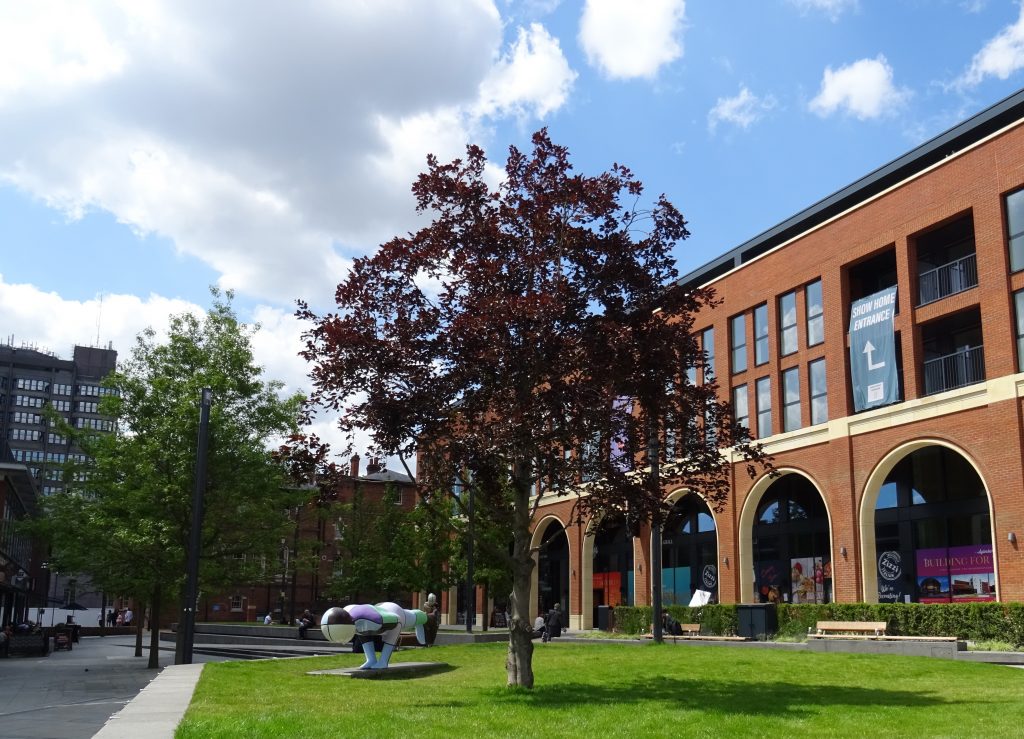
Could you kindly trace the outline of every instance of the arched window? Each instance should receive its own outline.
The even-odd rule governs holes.
[[[602,522],[594,539],[593,552],[593,624],[599,623],[597,608],[601,606],[633,605],[634,580],[633,567],[633,540],[624,521],[620,518],[608,515]]]
[[[880,602],[967,602],[995,600],[996,594],[989,504],[982,481],[975,470],[963,456],[948,448],[936,445],[916,450],[896,464],[883,483],[876,503],[875,528],[878,575],[878,597]]]
[[[687,605],[697,589],[711,592],[713,602],[718,598],[717,537],[714,519],[707,504],[700,496],[691,493],[680,498],[675,504],[671,515],[663,528],[662,548],[663,579],[663,603]]]
[[[832,601],[832,580],[828,516],[823,500],[814,485],[801,475],[788,473],[771,484],[759,504],[753,531],[755,598],[761,602],[822,603]]]
[[[550,523],[543,534],[538,559],[538,606],[541,613],[548,613],[558,602],[564,614],[569,614],[569,553],[568,540],[565,530],[560,524]]]

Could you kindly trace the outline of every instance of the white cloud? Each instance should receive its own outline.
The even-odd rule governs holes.
[[[834,70],[830,67],[825,69],[819,93],[809,104],[809,110],[824,117],[839,111],[862,120],[886,115],[904,104],[911,94],[909,90],[896,87],[893,81],[893,71],[882,54],[874,59],[862,59]]]
[[[110,38],[97,18],[81,5],[42,0],[37,3],[7,3],[0,14],[0,108],[15,95],[37,96],[65,93],[81,86],[96,84],[119,74],[127,63],[127,53]]]
[[[486,123],[506,116],[543,118],[565,104],[575,78],[557,42],[540,24],[512,31],[512,43],[504,49],[502,20],[492,0],[377,0],[373,3],[256,4],[239,13],[234,6],[197,0],[104,1],[47,0],[40,3],[0,3],[0,184],[14,187],[76,218],[91,210],[107,211],[141,233],[157,233],[219,272],[221,285],[267,301],[287,304],[297,297],[326,302],[353,257],[418,224],[409,187],[431,151],[444,160],[461,154],[466,143],[487,134]]]
[[[32,285],[7,283],[0,273],[0,314],[5,316],[3,342],[13,339],[13,346],[28,345],[70,360],[74,345],[92,342],[99,335],[99,345],[112,345],[122,362],[128,359],[137,335],[146,328],[154,329],[158,342],[166,339],[170,316],[188,312],[202,317],[205,308],[187,301],[155,295],[141,297],[125,294],[107,294],[102,297],[83,301],[65,299],[55,293],[43,291]],[[297,354],[302,348],[301,332],[306,328],[293,314],[274,307],[256,306],[251,321],[260,325],[251,342],[255,359],[264,369],[264,380],[281,380],[285,385],[282,393],[289,395],[298,392],[308,394],[311,385],[307,375],[309,367]],[[339,452],[347,441],[336,427],[333,416],[323,415],[309,428]],[[354,440],[355,448],[361,450],[369,447],[369,437],[360,433]]]
[[[858,9],[859,5],[859,0],[788,0],[790,4],[796,7],[801,13],[822,12],[829,16],[832,21],[837,21],[842,14],[848,10],[852,11]]]
[[[708,113],[708,127],[713,133],[720,122],[730,123],[745,130],[762,118],[765,113],[773,109],[776,105],[775,97],[769,95],[759,97],[750,92],[746,86],[742,86],[738,94],[730,98],[718,98],[715,105]]]
[[[558,40],[551,36],[542,25],[533,22],[528,30],[520,27],[517,39],[510,52],[496,63],[482,83],[479,107],[481,114],[492,115],[513,114],[519,117],[533,116],[540,119],[564,105],[577,75],[570,67],[561,50]]]
[[[985,77],[992,76],[1004,80],[1024,66],[1024,2],[1022,2],[1017,20],[1003,29],[1000,33],[985,44],[980,51],[975,54],[968,69],[955,81],[954,86],[962,88],[972,87],[980,83]]]
[[[685,0],[634,0],[628,3],[617,0],[587,0],[580,22],[579,41],[590,63],[610,78],[628,79],[638,77],[653,78],[661,67],[681,57],[683,53],[681,38],[685,19]]]
[[[101,346],[111,342],[121,358],[126,358],[138,334],[147,327],[152,327],[159,337],[166,337],[169,315],[188,312],[202,315],[203,309],[187,301],[154,295],[143,298],[133,295],[109,294],[86,301],[68,300],[53,292],[43,291],[32,285],[7,283],[0,273],[0,312],[4,315],[5,333],[2,339],[7,342],[12,336],[16,347],[28,342],[39,348],[69,359],[74,345],[88,343],[98,335]]]

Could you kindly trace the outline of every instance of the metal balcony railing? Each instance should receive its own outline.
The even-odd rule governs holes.
[[[925,396],[984,381],[985,376],[983,346],[969,347],[951,354],[925,361],[924,366]]]
[[[978,282],[976,255],[971,254],[957,260],[920,274],[918,279],[919,289],[919,305],[924,305],[977,286]]]

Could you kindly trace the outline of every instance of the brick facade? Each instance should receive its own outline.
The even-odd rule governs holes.
[[[842,211],[830,212],[820,203],[779,226],[780,237],[759,237],[736,251],[730,271],[709,268],[684,278],[687,285],[711,284],[722,304],[697,316],[695,330],[714,327],[716,372],[723,399],[731,400],[734,387],[747,385],[751,427],[756,429],[755,380],[770,377],[773,435],[762,440],[780,472],[806,476],[821,495],[828,512],[835,601],[877,601],[873,513],[882,480],[896,462],[919,448],[942,445],[967,459],[983,481],[988,498],[999,600],[1024,601],[1024,556],[1009,535],[1024,537],[1024,376],[1018,370],[1014,292],[1024,289],[1024,271],[1010,271],[1005,195],[1024,186],[1024,92],[1004,102],[900,159],[900,181],[885,183],[882,169],[832,197],[845,200]],[[895,320],[896,340],[902,354],[902,402],[855,414],[851,389],[848,328],[851,300],[866,295],[857,282],[874,278],[874,272],[861,266],[880,255],[894,260],[899,307]],[[715,515],[718,538],[719,599],[723,602],[750,602],[754,599],[751,530],[755,508],[771,481],[748,479],[741,465],[736,465],[730,502]],[[921,305],[918,245],[927,234],[962,218],[973,224],[977,285]],[[977,315],[984,354],[984,375],[961,387],[926,394],[924,371],[927,337],[937,341]],[[591,572],[581,531],[569,529],[571,625],[589,628],[593,619],[587,589]],[[828,422],[811,426],[808,363],[822,358],[826,363]],[[782,372],[799,367],[801,428],[783,433]],[[796,290],[798,350],[780,357],[780,296]],[[820,280],[823,298],[824,342],[809,347],[805,286]],[[634,540],[635,603],[649,603],[649,531]],[[730,367],[730,317],[746,314],[747,368],[733,374]],[[753,308],[768,305],[769,360],[755,367]],[[538,543],[549,520],[568,521],[570,500],[556,500],[541,508],[534,538]],[[956,143],[943,154],[945,141]]]

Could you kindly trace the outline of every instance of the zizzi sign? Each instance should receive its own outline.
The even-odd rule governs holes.
[[[905,602],[908,594],[905,589],[904,566],[901,553],[897,551],[882,551],[878,557],[877,563],[878,581],[878,602],[883,603]]]
[[[878,566],[879,574],[883,579],[891,582],[897,580],[902,574],[902,559],[900,553],[895,551],[887,551],[882,553],[879,559]]]

